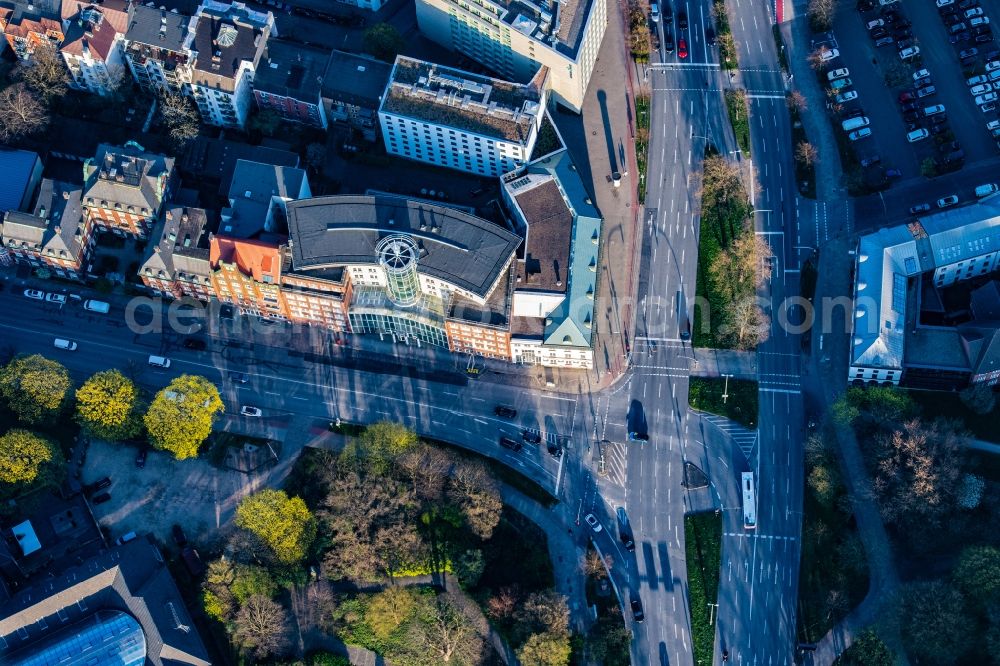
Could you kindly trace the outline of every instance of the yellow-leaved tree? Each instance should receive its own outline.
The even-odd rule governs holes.
[[[62,460],[57,447],[51,440],[32,432],[21,429],[12,429],[0,437],[0,482],[8,484],[29,483],[49,480],[58,481],[57,471],[61,469]]]
[[[181,375],[173,380],[168,386],[158,392],[143,419],[153,447],[173,453],[178,460],[195,457],[200,446],[210,436],[215,416],[224,410],[224,406],[216,386],[203,377],[194,375]]]
[[[266,489],[242,499],[237,508],[235,521],[237,526],[251,532],[260,538],[269,547],[280,562],[288,564],[300,561],[305,557],[316,535],[316,520],[302,499],[298,497],[290,497],[282,490]]]
[[[18,356],[0,371],[0,393],[6,400],[10,408],[21,422],[30,425],[53,422],[61,410],[72,384],[67,369],[57,362],[37,354],[29,356]]]
[[[142,422],[139,412],[139,395],[135,384],[116,369],[96,373],[76,391],[76,401],[77,419],[94,437],[110,441],[118,441],[135,437],[141,432]]]

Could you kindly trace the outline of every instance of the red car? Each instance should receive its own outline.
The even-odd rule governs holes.
[[[898,99],[899,103],[902,103],[916,99],[912,91],[905,91],[899,94]]]
[[[677,51],[679,59],[686,59],[688,55],[686,41],[683,37],[678,40]]]

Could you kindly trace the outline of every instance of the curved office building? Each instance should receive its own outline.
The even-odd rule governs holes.
[[[146,661],[146,640],[142,628],[136,619],[124,612],[115,610],[99,610],[86,618],[62,630],[50,635],[12,655],[7,663],[11,666],[81,666],[98,664],[102,666],[139,666]]]

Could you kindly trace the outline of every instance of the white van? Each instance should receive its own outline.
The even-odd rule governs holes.
[[[109,312],[110,307],[108,303],[106,302],[94,300],[86,300],[83,305],[84,309],[94,312],[105,314]]]
[[[169,368],[171,363],[170,359],[160,356],[150,355],[148,359],[148,364],[151,366],[163,368]]]
[[[861,117],[853,118],[843,121],[842,126],[843,130],[849,132],[869,125],[870,123],[869,119],[862,115]]]
[[[78,345],[76,342],[64,339],[58,339],[58,338],[54,340],[54,344],[55,348],[64,350],[73,351],[77,349]]]
[[[975,187],[975,196],[978,198],[982,198],[988,196],[997,192],[999,188],[997,184],[986,184]]]

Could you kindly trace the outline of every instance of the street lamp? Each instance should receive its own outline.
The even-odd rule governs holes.
[[[722,398],[725,405],[729,396],[728,393],[728,379],[733,376],[730,374],[724,374],[723,377],[725,377],[725,383],[724,392]]]

